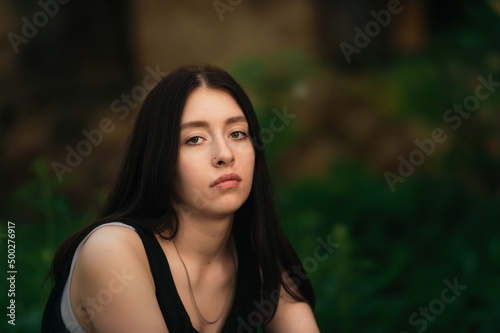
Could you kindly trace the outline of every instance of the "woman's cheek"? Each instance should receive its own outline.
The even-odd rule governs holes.
[[[247,145],[240,150],[241,156],[242,156],[245,163],[250,163],[254,162],[255,156],[254,148],[253,147],[250,142],[250,144]]]

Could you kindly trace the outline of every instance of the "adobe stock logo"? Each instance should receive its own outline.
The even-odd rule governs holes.
[[[399,164],[397,168],[397,174],[387,170],[383,174],[391,192],[395,192],[397,183],[402,183],[415,172],[416,167],[422,165],[431,155],[435,153],[437,146],[447,141],[448,137],[442,127],[437,127],[431,133],[430,137],[421,140],[415,139],[414,142],[417,147],[409,153],[408,158],[401,155],[398,156]],[[462,124],[463,120],[469,118],[473,112],[478,110],[482,102],[487,100],[495,91],[500,85],[500,81],[494,81],[491,73],[487,79],[481,75],[476,78],[480,82],[476,87],[474,93],[464,98],[461,104],[455,102],[452,108],[447,109],[443,114],[442,119],[454,131],[458,130]]]
[[[68,4],[71,0],[41,0],[37,2],[41,9],[33,14],[31,21],[24,15],[21,19],[23,25],[21,29],[22,36],[19,35],[13,32],[9,32],[7,36],[16,54],[19,52],[19,44],[28,44],[29,40],[33,38],[38,34],[39,30],[47,25],[49,21],[49,19],[55,17],[59,12],[59,6]]]
[[[63,175],[66,173],[71,173],[83,162],[84,158],[88,156],[93,152],[94,148],[100,145],[104,139],[104,135],[112,133],[116,127],[110,118],[105,117],[100,120],[98,127],[88,130],[84,128],[81,132],[85,139],[80,140],[74,148],[68,145],[65,148],[67,152],[64,162],[54,161],[51,164],[53,170],[57,177],[60,183],[63,181]],[[148,74],[143,77],[142,84],[137,85],[132,88],[129,94],[121,94],[120,98],[115,99],[111,104],[110,108],[112,112],[117,114],[120,120],[125,120],[130,114],[131,110],[137,107],[145,99],[148,94],[163,77],[169,73],[162,72],[158,63],[155,68],[148,66],[145,69]]]
[[[84,317],[86,322],[89,323],[94,319],[96,314],[102,311],[108,304],[112,303],[114,296],[120,293],[135,280],[135,276],[127,273],[125,267],[122,267],[121,272],[115,269],[110,272],[113,276],[108,282],[107,287],[99,290],[94,297],[88,297],[77,306],[76,311],[80,316]],[[80,326],[78,322],[71,322],[67,324],[70,330],[75,329]]]
[[[339,46],[348,64],[351,64],[353,54],[358,54],[371,43],[372,38],[376,37],[381,33],[382,29],[387,27],[391,23],[393,14],[394,15],[400,14],[403,10],[405,8],[401,5],[400,0],[390,0],[387,5],[387,9],[383,9],[377,12],[373,10],[370,11],[371,16],[375,19],[366,23],[363,31],[357,25],[353,29],[356,34],[353,41],[354,45],[342,41]]]
[[[226,0],[226,2],[221,0],[214,0],[212,4],[215,10],[218,15],[221,22],[224,21],[224,13],[228,11],[233,12],[236,6],[238,6],[244,1],[242,0]]]
[[[443,313],[447,305],[452,303],[469,287],[466,285],[462,285],[458,283],[458,278],[455,277],[452,284],[448,279],[443,280],[443,282],[446,287],[442,289],[439,297],[430,301],[427,307],[419,307],[418,312],[413,312],[409,317],[408,322],[412,327],[418,326],[416,329],[418,333],[421,333],[427,329],[428,325],[436,320],[436,317]],[[406,331],[402,331],[399,333],[410,333]]]
[[[322,237],[317,237],[316,240],[318,244],[314,250],[312,256],[307,257],[301,262],[304,270],[300,266],[292,265],[291,270],[297,277],[290,277],[290,271],[286,271],[284,282],[291,287],[292,291],[297,292],[302,282],[308,279],[307,273],[311,273],[317,270],[319,263],[327,260],[334,253],[336,249],[340,247],[339,243],[332,242],[330,234],[325,241]],[[274,312],[278,305],[280,300],[281,287],[280,287],[270,292],[270,299],[260,300],[255,300],[251,303],[256,307],[254,311],[250,312],[245,319],[241,315],[237,317],[238,326],[236,332],[237,333],[244,333],[253,332],[255,328],[260,327],[264,322],[266,317],[270,316],[272,312]]]

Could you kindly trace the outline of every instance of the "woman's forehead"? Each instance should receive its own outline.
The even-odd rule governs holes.
[[[196,88],[189,96],[185,104],[181,120],[181,125],[187,122],[200,121],[224,123],[229,119],[239,117],[239,121],[245,121],[243,112],[237,102],[230,94],[225,91],[221,90],[202,88]]]

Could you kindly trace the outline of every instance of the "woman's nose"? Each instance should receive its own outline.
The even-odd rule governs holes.
[[[227,166],[231,164],[234,160],[234,155],[232,150],[228,145],[226,141],[222,139],[219,139],[215,144],[215,148],[213,152],[213,154],[212,161],[214,166],[218,167]]]

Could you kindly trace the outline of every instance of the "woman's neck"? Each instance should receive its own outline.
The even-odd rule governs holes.
[[[234,215],[221,218],[214,218],[197,215],[191,215],[188,219],[184,219],[180,215],[178,231],[174,239],[177,247],[184,257],[189,257],[193,260],[198,261],[201,265],[209,264],[215,261],[225,260],[230,253],[231,232]]]

